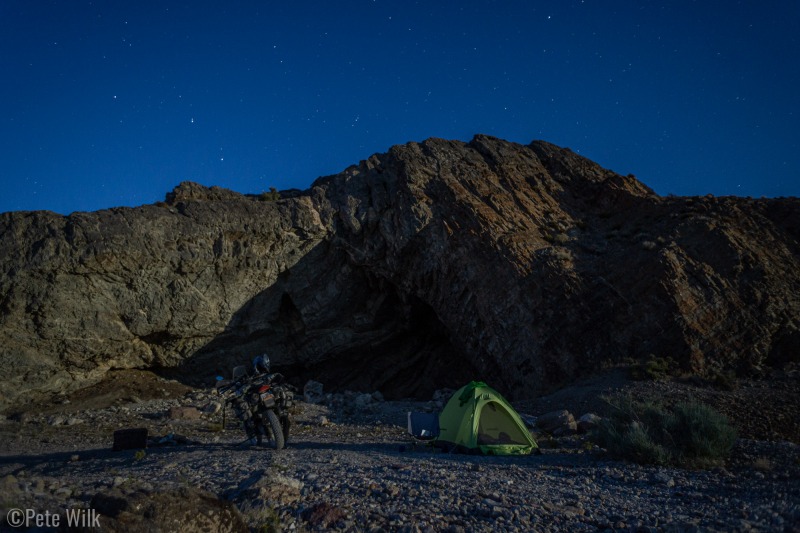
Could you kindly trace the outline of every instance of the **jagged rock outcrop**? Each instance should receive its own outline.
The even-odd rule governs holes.
[[[180,184],[162,204],[61,216],[43,211],[0,214],[0,365],[7,378],[0,386],[3,404],[91,383],[111,368],[148,367],[176,373],[186,379],[206,379],[263,350],[289,374],[325,382],[326,388],[349,387],[401,396],[423,394],[476,377],[487,379],[510,396],[523,396],[628,358],[670,357],[699,375],[730,368],[744,373],[797,359],[800,342],[800,201],[796,199],[699,198],[659,197],[632,176],[621,176],[567,150],[540,141],[524,146],[478,135],[469,143],[436,139],[395,147],[275,202],[189,183]]]

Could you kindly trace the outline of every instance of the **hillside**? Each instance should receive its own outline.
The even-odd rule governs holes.
[[[800,342],[800,199],[660,197],[632,176],[621,176],[567,150],[538,140],[526,146],[478,135],[469,143],[436,139],[394,147],[336,175],[318,179],[307,192],[285,192],[278,202],[184,182],[160,204],[62,216],[47,212],[14,212],[0,215],[0,365],[6,378],[0,384],[0,408],[97,383],[110,369],[147,368],[198,384],[261,352],[269,353],[275,366],[299,381],[315,378],[332,388],[381,391],[389,398],[418,396],[480,376],[515,399],[528,397],[620,363],[646,359],[672,360],[680,371],[710,378],[727,371],[753,377],[797,359]]]

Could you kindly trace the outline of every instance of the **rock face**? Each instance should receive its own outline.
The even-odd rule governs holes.
[[[744,373],[798,359],[800,340],[800,200],[658,196],[632,176],[621,176],[567,150],[539,141],[526,146],[478,135],[469,143],[436,139],[398,146],[276,201],[183,182],[161,204],[61,216],[44,211],[0,214],[0,356],[2,405],[89,384],[115,368],[153,368],[202,382],[265,351],[286,375],[321,381],[330,389],[380,390],[390,397],[422,395],[480,377],[510,396],[524,396],[621,360],[668,356],[699,375],[731,369]]]

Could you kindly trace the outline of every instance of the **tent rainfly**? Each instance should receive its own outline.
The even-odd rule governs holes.
[[[529,454],[537,445],[516,411],[499,393],[484,383],[474,381],[455,392],[439,416],[439,425],[440,431],[435,445],[448,451],[492,455],[518,455]]]

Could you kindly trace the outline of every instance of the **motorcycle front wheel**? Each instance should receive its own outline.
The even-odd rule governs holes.
[[[281,419],[280,418],[283,431],[284,441],[284,445],[288,444],[289,438],[289,434],[291,425],[291,421],[288,415],[284,415]]]
[[[266,413],[266,423],[268,424],[267,433],[272,437],[269,441],[270,446],[277,450],[283,449],[285,445],[285,440],[282,425],[276,413],[269,409]]]

